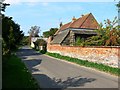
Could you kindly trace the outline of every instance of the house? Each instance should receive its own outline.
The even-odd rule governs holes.
[[[35,42],[39,39],[41,38],[39,37],[31,37],[31,47],[34,48],[35,46]]]
[[[87,39],[87,38],[98,34],[94,31],[99,28],[99,25],[97,21],[92,14],[93,13],[88,13],[90,14],[83,15],[79,18],[77,20],[74,16],[72,19],[72,21],[66,24],[62,25],[58,31],[57,31],[53,37],[51,42],[50,43],[50,44],[54,44],[67,45],[73,45],[76,41],[78,37],[83,39]]]
[[[36,37],[32,37],[31,40],[31,47],[33,48],[40,49],[41,50],[46,49],[46,45],[47,45],[48,38]],[[38,42],[39,43],[38,47],[36,46]],[[37,43],[36,43],[36,42],[37,42]]]

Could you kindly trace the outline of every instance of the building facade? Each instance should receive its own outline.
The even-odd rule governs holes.
[[[93,13],[88,13],[90,14],[83,15],[79,18],[77,19],[74,17],[73,17],[71,22],[68,23],[61,26],[60,28],[55,34],[52,39],[51,44],[55,44],[66,45],[74,45],[78,37],[79,38],[80,38],[84,40],[88,38],[89,37],[96,35],[97,35],[96,31],[94,30],[97,30],[99,27],[99,25],[97,21],[92,14]]]

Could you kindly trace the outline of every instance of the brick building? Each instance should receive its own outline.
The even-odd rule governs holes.
[[[93,13],[88,13],[90,14],[83,15],[79,18],[77,20],[74,16],[72,19],[72,21],[68,23],[61,26],[60,28],[55,34],[52,39],[51,44],[67,45],[73,45],[76,41],[78,37],[84,39],[88,38],[89,37],[98,34],[94,31],[99,28],[99,25],[97,21],[92,14]]]

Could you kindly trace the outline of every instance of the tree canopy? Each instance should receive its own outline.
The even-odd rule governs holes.
[[[116,3],[116,5],[119,9],[120,5],[120,0],[117,5]]]
[[[30,36],[35,37],[39,37],[39,35],[38,35],[40,31],[40,27],[38,26],[32,26],[28,32]]]
[[[59,28],[51,28],[49,31],[43,32],[43,37],[48,38],[49,36],[53,36],[58,29]]]
[[[13,21],[12,18],[12,17],[5,16],[4,14],[1,14],[2,20],[2,53],[3,55],[8,54],[12,54],[10,53],[17,49],[20,44],[21,44],[23,37],[24,36],[23,31],[20,30],[20,25]],[[9,6],[11,4],[1,3],[3,2],[0,3],[2,7],[1,6],[1,11],[4,11],[5,13],[6,6]]]
[[[100,27],[97,31],[96,29],[97,35],[95,36],[93,36],[89,38],[84,42],[82,42],[82,45],[87,46],[120,46],[120,30],[119,29],[120,27],[117,25],[116,24],[118,21],[116,16],[113,21],[111,21],[108,19],[103,22],[105,22],[105,26],[104,28],[102,23],[101,22]]]
[[[23,31],[20,30],[20,25],[16,23],[12,20],[12,17],[8,17],[4,15],[2,15],[2,32],[3,44],[2,42],[3,46],[3,54],[9,53],[9,54],[13,51],[18,48],[18,47],[21,43],[23,36],[24,36]]]

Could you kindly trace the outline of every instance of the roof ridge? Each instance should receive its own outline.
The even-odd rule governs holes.
[[[71,20],[71,25],[70,23],[69,27],[75,22],[81,18],[81,17],[72,22]]]
[[[87,14],[83,16],[87,16],[86,19],[83,21],[83,23],[80,25],[80,28],[84,23],[90,15],[91,13]],[[88,15],[88,16],[87,15]],[[82,17],[81,17],[82,18]]]
[[[66,27],[69,28],[69,27],[72,23],[73,22],[69,22],[69,23],[66,24],[69,24],[70,23],[71,24]]]
[[[69,28],[74,21],[73,22],[71,21],[69,26],[66,28]]]

